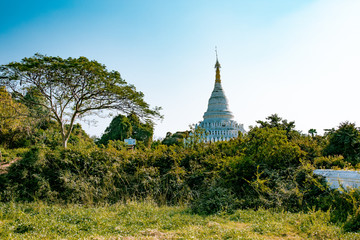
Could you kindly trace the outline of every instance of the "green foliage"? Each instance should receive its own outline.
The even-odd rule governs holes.
[[[129,120],[132,125],[132,138],[133,138],[144,143],[148,148],[151,144],[153,135],[154,127],[154,123],[150,120],[146,120],[144,123],[140,121],[139,117],[134,113],[132,113],[127,116]]]
[[[162,144],[169,145],[167,146],[174,145],[182,146],[184,142],[184,139],[188,138],[190,132],[188,131],[182,131],[184,132],[179,131],[173,134],[170,132],[167,133],[166,136],[162,142]]]
[[[309,129],[308,133],[312,136],[310,137],[314,137],[317,133],[316,129]]]
[[[190,125],[190,131],[187,138],[184,141],[184,145],[187,149],[188,148],[196,149],[204,147],[206,136],[206,134],[205,129],[195,125]]]
[[[41,93],[39,89],[34,86],[33,86],[26,89],[26,93],[23,98],[18,99],[27,107],[28,112],[27,117],[40,127],[44,124],[45,124],[50,121],[50,117],[51,115],[48,108],[45,107],[47,103],[45,96]]]
[[[27,148],[23,148],[7,149],[0,147],[0,153],[1,151],[0,159],[0,163],[9,163],[14,160],[18,159],[24,156],[25,154],[29,149]]]
[[[11,165],[6,176],[8,184],[5,198],[9,200],[13,199],[21,201],[32,201],[41,198],[47,198],[51,201],[55,197],[50,185],[46,178],[46,176],[49,170],[46,165],[46,160],[44,155],[44,151],[38,148],[33,148],[20,160]]]
[[[61,135],[59,131],[59,125],[55,121],[49,120],[51,121],[46,121],[39,123],[38,128],[34,129],[32,135],[29,139],[31,143],[37,146],[47,147],[51,149],[57,149],[62,143],[62,139]],[[73,127],[72,134],[69,138],[68,142],[70,147],[73,147],[78,145],[83,146],[87,146],[89,147],[94,146],[94,142],[82,128],[80,124],[74,124]],[[69,126],[67,125],[64,127],[69,128]]]
[[[216,185],[217,184],[212,184],[212,185],[202,192],[201,192],[199,197],[192,201],[191,205],[191,209],[194,213],[202,215],[206,215],[218,213],[223,212],[231,212],[235,209],[236,205],[236,199],[234,195],[227,189]]]
[[[267,121],[262,121],[260,120],[256,121],[256,122],[261,125],[258,127],[263,128],[276,128],[280,130],[284,130],[285,131],[288,138],[291,139],[295,134],[295,136],[299,134],[295,130],[295,123],[294,121],[288,122],[288,120],[284,119],[284,120],[276,114],[273,114],[266,118]]]
[[[350,162],[351,164],[355,165],[360,162],[360,135],[359,130],[354,123],[344,122],[340,124],[337,130],[331,130],[328,134],[329,140],[329,144],[325,147],[324,151],[324,155],[340,155],[344,156],[345,160]]]
[[[98,143],[106,145],[110,140],[117,140],[124,141],[124,139],[128,138],[131,136],[132,130],[132,125],[127,117],[122,115],[119,115],[114,118],[113,119],[110,124],[106,129],[104,133],[100,139],[99,139]]]
[[[337,155],[333,156],[324,156],[318,157],[314,159],[314,166],[315,168],[324,169],[346,169],[351,168],[351,164],[349,162],[345,161],[343,156],[339,155],[340,156]]]
[[[355,231],[360,232],[360,222],[359,224],[360,217],[360,189],[341,189],[341,192],[335,191],[333,199],[334,203],[335,209],[332,213],[332,222],[344,222],[344,231]]]
[[[53,204],[49,205],[41,202],[29,203],[0,203],[0,238],[5,240],[30,239],[67,239],[71,240],[80,239],[288,239],[359,239],[359,233],[347,233],[329,221],[330,212],[314,211],[307,213],[293,213],[282,211],[260,209],[256,211],[252,209],[244,210],[237,210],[232,213],[224,213],[216,215],[204,216],[193,214],[185,207],[181,206],[174,207],[164,206],[160,207],[150,201],[140,202],[129,201],[112,205],[86,206],[69,204],[65,205]]]
[[[183,200],[187,201],[190,190],[184,182],[185,172],[181,167],[176,167],[178,159],[176,155],[177,149],[162,149],[152,152],[130,152],[116,142],[110,142],[107,148],[88,147],[78,144],[75,148],[50,150],[35,148],[28,152],[24,158],[13,164],[6,175],[8,182],[8,192],[4,194],[7,199],[11,198],[22,201],[31,201],[38,199],[49,201],[69,202],[90,204],[100,202],[112,202],[133,197],[142,198],[152,197],[161,202],[177,203]],[[150,166],[150,161],[154,161]]]
[[[33,57],[25,58],[20,62],[12,62],[6,65],[2,65],[0,70],[1,80],[0,84],[8,87],[16,96],[22,102],[26,102],[26,105],[36,105],[32,108],[37,112],[43,112],[41,108],[43,108],[47,114],[59,124],[59,131],[61,135],[63,147],[67,148],[67,142],[73,130],[73,125],[77,119],[85,116],[93,112],[98,112],[104,110],[114,110],[129,113],[134,112],[145,119],[156,117],[160,117],[159,108],[150,109],[148,104],[144,101],[144,93],[136,91],[135,87],[122,79],[117,71],[108,71],[105,66],[95,61],[91,61],[84,57],[63,59],[59,57],[50,57],[39,54],[35,54]],[[29,97],[28,90],[32,92]]]
[[[313,136],[303,135],[293,130],[282,129],[281,124],[286,125],[287,121],[280,122],[275,119],[265,126],[251,128],[248,133],[226,142],[207,143],[201,142],[202,134],[201,129],[194,129],[188,136],[185,144],[161,144],[159,141],[150,148],[141,147],[130,151],[121,140],[108,140],[107,145],[96,146],[79,125],[74,125],[68,149],[60,148],[61,137],[56,129],[57,123],[53,121],[46,121],[39,124],[31,139],[36,146],[24,154],[27,149],[19,150],[18,154],[14,149],[0,148],[6,159],[18,159],[8,170],[0,172],[0,201],[12,200],[25,202],[38,200],[54,203],[74,203],[90,205],[125,202],[131,199],[143,200],[150,199],[159,205],[170,205],[189,204],[193,212],[204,215],[230,212],[236,209],[274,209],[295,212],[309,212],[313,221],[323,214],[328,220],[349,231],[358,231],[357,224],[359,213],[360,194],[346,190],[339,191],[330,189],[323,178],[313,174],[314,168],[351,168],[350,163],[340,155],[323,156],[323,149],[331,143],[331,136]],[[120,131],[117,123],[129,122],[133,135],[147,136],[142,131],[140,119],[135,116],[128,117],[117,116],[110,127]],[[327,225],[321,228],[315,224],[304,221],[298,231],[303,232],[303,237],[317,237],[310,232],[318,228],[320,236],[333,237],[335,233],[326,233]],[[20,222],[14,228],[21,234],[33,233],[32,223]],[[256,223],[252,228],[256,234],[265,234],[276,227],[270,223],[263,226]],[[80,216],[79,221],[91,222],[81,227],[88,229],[93,228],[91,221]],[[238,235],[230,231],[225,234],[230,238]],[[69,224],[77,224],[77,219],[70,223],[69,217],[64,217],[64,222],[69,220]]]
[[[11,96],[6,90],[5,86],[0,86],[0,145],[6,146],[10,148],[20,147],[24,145],[23,142],[24,140],[29,134],[30,125],[28,119],[26,118],[27,110],[26,106],[14,100]]]
[[[303,158],[313,162],[315,158],[323,156],[322,155],[322,153],[323,149],[327,143],[322,137],[318,136],[311,137],[306,135],[300,135],[290,140],[290,141],[300,147],[300,149],[306,154]]]
[[[154,128],[153,123],[149,119],[144,123],[141,122],[139,118],[135,113],[132,113],[127,116],[119,115],[114,118],[110,124],[106,129],[104,133],[97,143],[106,145],[110,140],[117,140],[124,141],[124,139],[130,138],[136,139],[138,141],[137,145],[144,143],[148,148],[152,141],[153,134]]]
[[[300,147],[288,140],[285,130],[281,130],[277,128],[265,128],[253,127],[248,133],[248,142],[247,142],[245,154],[263,168],[274,169],[288,168],[300,165],[300,159],[305,156],[305,152],[301,151]]]
[[[225,162],[224,166],[221,171],[221,178],[225,181],[224,185],[230,187],[234,193],[240,196],[248,194],[253,197],[252,188],[250,188],[249,182],[253,180],[255,176],[257,170],[257,166],[255,161],[248,157],[241,155],[243,156],[228,157]]]
[[[356,212],[349,216],[344,224],[344,230],[348,232],[359,232],[360,230],[360,209],[359,207],[356,211]]]

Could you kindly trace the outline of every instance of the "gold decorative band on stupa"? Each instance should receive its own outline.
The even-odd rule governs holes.
[[[220,71],[221,65],[219,64],[217,51],[217,47],[215,47],[216,57],[216,62],[215,66],[216,70],[216,77],[215,82],[217,83],[221,83],[220,75]]]
[[[215,82],[217,83],[221,83],[220,74],[220,63],[219,65],[218,60],[215,66],[216,68],[216,77]]]

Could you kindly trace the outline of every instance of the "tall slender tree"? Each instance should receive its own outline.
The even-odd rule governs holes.
[[[311,129],[307,132],[313,137],[315,137],[313,136],[317,134],[317,133],[316,129]]]

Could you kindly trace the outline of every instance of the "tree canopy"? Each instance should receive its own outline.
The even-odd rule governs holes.
[[[9,146],[15,141],[15,137],[22,134],[26,131],[30,124],[26,120],[27,108],[22,104],[13,100],[11,96],[7,91],[4,86],[0,88],[0,144],[5,144]]]
[[[169,145],[177,145],[181,146],[183,144],[184,140],[185,139],[189,137],[190,131],[177,131],[177,132],[173,134],[170,132],[167,133],[166,136],[162,142],[162,144]]]
[[[342,122],[339,126],[337,130],[330,130],[328,133],[329,143],[324,150],[324,155],[341,155],[348,161],[355,165],[360,162],[360,135],[359,128],[356,127],[354,123],[346,122]]]
[[[60,57],[52,57],[39,54],[36,54],[32,57],[23,59],[19,62],[13,62],[1,66],[0,71],[0,84],[6,86],[19,100],[27,105],[34,105],[42,107],[58,124],[62,137],[62,142],[65,149],[76,120],[92,113],[98,113],[104,110],[114,110],[119,112],[128,113],[135,112],[141,119],[151,119],[155,117],[161,117],[158,107],[151,109],[148,103],[144,102],[144,94],[136,89],[134,85],[129,84],[121,78],[120,73],[116,71],[110,71],[106,69],[105,65],[101,64],[94,60],[90,60],[85,57],[73,58],[64,59]],[[37,101],[28,95],[29,90],[38,93]]]
[[[297,131],[295,131],[295,121],[292,121],[288,122],[288,120],[282,118],[276,114],[273,114],[266,118],[267,121],[258,120],[257,123],[260,124],[259,128],[276,128],[280,130],[285,130],[288,138],[291,139],[293,134],[296,134]]]
[[[149,146],[151,142],[154,128],[153,123],[149,120],[142,123],[135,113],[132,113],[127,116],[121,115],[121,114],[115,117],[110,124],[106,129],[104,133],[98,142],[100,144],[107,144],[109,140],[119,140],[123,141],[127,138],[132,138],[142,142],[146,145]]]

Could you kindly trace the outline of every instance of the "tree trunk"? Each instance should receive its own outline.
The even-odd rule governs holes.
[[[62,144],[65,149],[67,148],[67,144],[68,140],[69,139],[63,138]]]
[[[62,127],[62,144],[65,149],[67,148],[67,144],[71,134],[73,127],[73,122],[71,122],[68,130],[66,132],[66,126],[64,125],[60,126]]]
[[[66,131],[65,128],[65,124],[60,123],[62,124],[60,124],[61,129],[62,143],[63,147],[66,149],[67,147],[68,137],[65,137],[68,135],[64,132]]]

